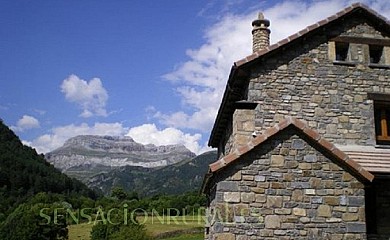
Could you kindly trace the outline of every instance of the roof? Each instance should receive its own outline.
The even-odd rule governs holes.
[[[338,146],[341,150],[358,163],[365,169],[372,173],[385,174],[390,173],[390,149],[386,148],[380,149],[382,148],[377,148],[373,146],[366,146],[348,145],[346,146]]]
[[[371,173],[361,164],[332,143],[323,138],[318,132],[308,127],[306,123],[301,120],[291,117],[287,117],[282,121],[264,131],[264,133],[254,138],[245,145],[237,149],[233,152],[225,156],[213,163],[209,165],[209,170],[204,180],[202,187],[203,193],[208,183],[209,179],[217,172],[221,171],[226,167],[236,162],[240,161],[242,156],[250,152],[255,148],[260,146],[268,139],[283,131],[288,127],[293,127],[302,134],[307,137],[307,139],[329,155],[334,161],[344,167],[352,174],[364,181],[372,182],[375,176]]]
[[[365,5],[360,3],[355,3],[339,12],[308,27],[264,49],[258,51],[234,63],[231,70],[220,108],[219,109],[210,137],[208,145],[212,147],[218,147],[219,141],[223,136],[228,121],[235,109],[233,104],[237,101],[243,100],[241,92],[247,84],[249,74],[248,69],[254,64],[255,64],[265,57],[282,50],[290,44],[298,42],[298,40],[303,39],[330,24],[334,24],[339,20],[341,20],[350,14],[357,13],[364,15],[366,19],[369,19],[385,32],[390,32],[390,21]]]

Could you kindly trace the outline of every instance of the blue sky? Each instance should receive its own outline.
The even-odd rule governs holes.
[[[251,22],[256,16],[258,11],[263,11],[271,23],[271,42],[276,42],[338,11],[352,3],[346,0],[304,1],[203,0],[195,1],[166,0],[162,1],[55,0],[26,0],[12,1],[0,0],[0,116],[24,142],[44,153],[60,146],[70,137],[82,134],[132,136],[137,142],[157,144],[183,144],[196,153],[207,150],[207,141],[221,98],[230,68],[233,63],[251,53]],[[390,18],[390,5],[387,0],[362,1],[385,17]]]

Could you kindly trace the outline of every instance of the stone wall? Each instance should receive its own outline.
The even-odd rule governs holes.
[[[265,57],[262,62],[255,66],[252,70],[248,88],[248,101],[260,102],[255,111],[255,128],[259,133],[278,122],[286,116],[292,116],[307,122],[311,128],[315,129],[324,137],[330,141],[337,144],[375,145],[375,135],[373,105],[373,101],[367,98],[368,92],[390,93],[390,70],[376,66],[371,66],[368,61],[368,44],[350,44],[350,60],[353,64],[334,63],[334,42],[330,41],[328,34],[331,33],[335,36],[353,36],[386,39],[390,37],[382,34],[369,25],[364,23],[364,19],[351,19],[349,22],[328,28],[324,31],[320,31],[313,36],[307,38],[300,43],[282,50],[273,56]],[[231,135],[226,137],[225,154],[233,150]],[[389,47],[385,47],[384,54],[390,62]]]
[[[312,146],[295,134],[295,129],[287,128],[248,153],[244,155],[237,161],[214,176],[210,183],[210,200],[208,220],[207,239],[231,240],[272,239],[361,239],[366,238],[364,187],[358,180],[317,150],[318,146]]]

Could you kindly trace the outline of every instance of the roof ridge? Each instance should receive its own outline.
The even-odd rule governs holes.
[[[257,51],[235,62],[233,66],[238,67],[247,63],[263,55],[284,45],[320,27],[345,15],[358,8],[362,8],[385,22],[390,25],[390,21],[386,18],[366,5],[360,2],[356,2],[346,7],[340,11],[332,15],[313,24],[309,25],[305,28],[267,47],[263,49]]]

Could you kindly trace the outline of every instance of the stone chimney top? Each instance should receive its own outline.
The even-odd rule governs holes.
[[[263,49],[269,46],[270,40],[270,29],[268,28],[270,25],[270,21],[264,18],[263,12],[262,14],[261,11],[258,15],[258,19],[254,20],[252,23],[253,28],[252,32],[253,42],[253,52],[255,52]]]

